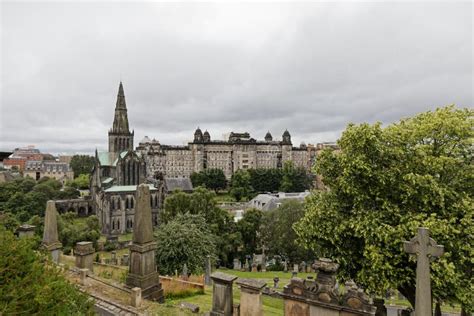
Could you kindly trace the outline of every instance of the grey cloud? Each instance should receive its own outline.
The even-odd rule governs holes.
[[[2,7],[2,63],[0,125],[0,150],[9,150],[20,145],[35,144],[46,152],[91,152],[96,148],[105,149],[107,132],[112,122],[118,81],[123,79],[131,126],[135,131],[135,143],[146,135],[168,144],[181,144],[190,140],[196,126],[207,129],[215,139],[232,130],[250,132],[252,136],[261,139],[269,129],[276,139],[288,127],[295,144],[335,140],[349,122],[389,122],[452,102],[464,107],[473,105],[472,64],[472,2],[371,3],[199,4],[143,3],[139,4],[95,3],[23,3],[3,2]]]

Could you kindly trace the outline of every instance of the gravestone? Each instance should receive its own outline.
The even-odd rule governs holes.
[[[188,272],[187,265],[188,264],[184,263],[181,277],[182,277],[183,280],[188,280]]]
[[[63,245],[59,241],[58,237],[57,214],[55,203],[54,201],[48,201],[46,209],[44,225],[44,230],[42,243],[42,247],[51,253],[52,258],[54,263],[59,263],[60,252]]]
[[[211,259],[210,255],[207,255],[206,259],[205,272],[205,277],[204,279],[205,285],[211,285],[211,277],[210,277],[212,272]]]
[[[239,259],[235,258],[233,261],[233,269],[236,270],[240,270],[241,268],[241,263]]]
[[[273,278],[274,284],[273,288],[278,288],[279,278],[280,277],[276,276]]]
[[[293,272],[298,272],[299,270],[299,265],[298,264],[294,264],[293,267]]]
[[[213,288],[212,309],[210,313],[211,316],[231,316],[233,311],[233,296],[232,289],[233,281],[238,277],[220,272],[216,272],[210,275],[213,282]]]
[[[417,256],[416,283],[415,315],[416,316],[421,316],[432,315],[432,301],[431,294],[430,271],[430,257],[440,257],[444,252],[444,247],[441,245],[437,245],[433,239],[429,237],[429,231],[427,228],[419,227],[417,236],[409,241],[404,241],[404,251],[410,254]]]
[[[111,256],[111,261],[113,265],[117,265],[117,260],[116,251],[112,251],[111,254],[112,258]]]
[[[27,224],[20,225],[17,229],[18,236],[19,238],[30,237],[34,236],[36,226]]]
[[[284,272],[288,272],[288,264],[286,260],[283,262],[284,271],[283,269]]]
[[[252,267],[251,272],[257,272],[257,263],[256,262],[252,262]]]
[[[121,259],[121,265],[126,266],[130,265],[129,264],[129,254],[124,254]]]
[[[266,272],[266,256],[264,252],[261,257],[261,272]]]
[[[76,267],[82,269],[88,269],[92,274],[93,270],[93,262],[95,249],[94,248],[92,242],[88,242],[84,241],[82,242],[78,242],[74,250],[75,260]]]
[[[306,271],[306,262],[302,261],[300,265],[300,270],[302,271],[299,271],[305,273]]]
[[[243,279],[239,278],[236,283],[240,286],[241,290],[240,303],[240,316],[263,316],[262,305],[261,291],[266,285],[265,281],[254,279]]]
[[[150,192],[149,185],[142,184],[137,187],[136,198],[135,196],[136,204],[134,218],[134,225],[132,243],[130,246],[130,259],[129,272],[126,281],[126,285],[131,288],[138,287],[142,289],[142,297],[151,299],[160,302],[164,302],[163,290],[159,281],[159,276],[155,261],[155,251],[157,243],[154,240],[153,234],[151,206],[150,203]]]
[[[246,271],[250,271],[249,261],[247,257],[244,265],[245,272]]]

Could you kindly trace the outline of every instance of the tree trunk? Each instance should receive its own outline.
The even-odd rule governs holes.
[[[415,286],[406,285],[404,286],[400,286],[398,287],[398,291],[409,301],[413,308],[414,310],[415,308],[415,300],[416,290]]]
[[[441,307],[441,305],[439,301],[437,301],[435,307],[434,316],[442,316]]]

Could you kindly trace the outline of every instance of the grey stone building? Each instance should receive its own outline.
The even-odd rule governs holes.
[[[229,180],[233,173],[240,169],[265,168],[281,168],[285,161],[293,161],[296,166],[304,167],[309,171],[314,162],[314,147],[309,147],[303,144],[298,147],[293,147],[290,133],[286,130],[283,134],[281,140],[274,140],[269,131],[262,141],[251,138],[249,133],[236,133],[232,132],[227,140],[212,140],[209,131],[202,132],[198,127],[194,134],[194,140],[185,146],[175,146],[163,145],[154,139],[150,140],[147,136],[141,141],[136,149],[142,156],[146,162],[147,174],[164,177],[188,177],[194,172],[198,172],[205,169],[216,168],[222,170]]]
[[[133,231],[135,208],[135,194],[138,185],[148,182],[150,189],[150,203],[152,210],[152,217],[153,225],[158,225],[159,211],[163,203],[164,195],[164,187],[162,181],[149,179],[147,182],[146,165],[141,153],[133,151],[133,141],[134,131],[130,132],[124,93],[122,82],[120,82],[112,128],[108,131],[108,152],[95,152],[95,163],[91,177],[90,190],[93,207],[98,217],[103,233],[111,237]]]

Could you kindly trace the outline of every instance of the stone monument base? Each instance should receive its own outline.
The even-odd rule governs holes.
[[[126,281],[126,286],[130,288],[136,287],[141,288],[142,292],[142,297],[148,299],[157,301],[160,303],[164,303],[164,297],[163,290],[159,281],[159,275],[157,271],[153,273],[146,276],[142,276],[131,273],[128,274]]]

